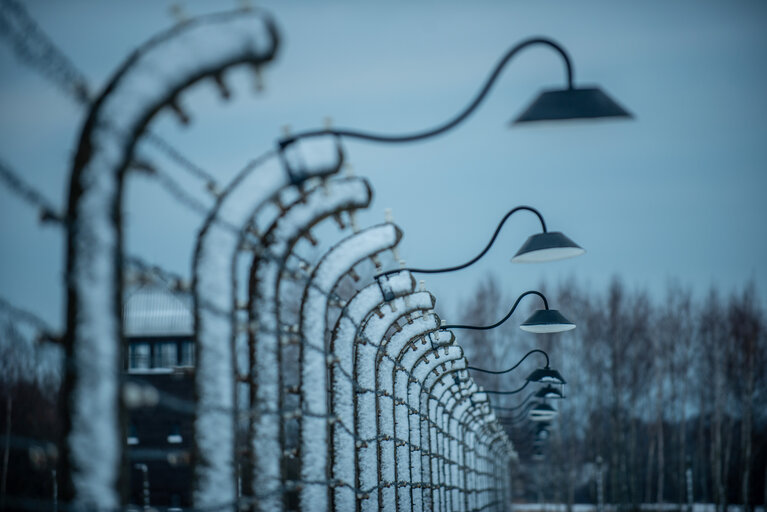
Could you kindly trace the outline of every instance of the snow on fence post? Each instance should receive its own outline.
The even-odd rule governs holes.
[[[447,357],[445,361],[433,368],[423,384],[421,396],[426,398],[425,405],[432,420],[430,424],[430,441],[437,447],[436,456],[432,458],[432,469],[435,473],[434,480],[436,487],[436,502],[435,508],[450,510],[447,501],[447,494],[450,483],[446,465],[450,463],[450,436],[448,431],[443,407],[435,393],[434,389],[448,371],[448,365],[454,364],[463,359],[462,355],[456,357],[457,353]]]
[[[487,508],[489,503],[485,497],[490,485],[488,479],[488,460],[486,423],[486,415],[489,410],[489,403],[487,399],[487,395],[477,390],[465,396],[469,399],[469,405],[464,412],[462,419],[476,435],[473,449],[475,485],[474,490],[474,508]]]
[[[445,468],[444,473],[449,483],[449,489],[444,497],[445,505],[449,510],[459,510],[465,502],[459,497],[463,489],[463,479],[459,474],[459,466],[463,450],[463,441],[458,436],[458,421],[453,412],[454,406],[476,389],[476,385],[472,380],[467,387],[453,383],[453,376],[458,372],[462,371],[466,366],[465,357],[451,362],[444,371],[435,382],[431,393],[434,397],[433,399],[447,421],[445,431],[447,441],[451,456],[449,460],[449,467]]]
[[[486,462],[484,450],[484,442],[485,438],[481,428],[482,424],[474,414],[477,408],[481,408],[482,405],[475,403],[471,403],[465,415],[467,423],[472,431],[475,435],[475,442],[473,448],[474,472],[473,507],[478,509],[483,507],[485,503],[484,498],[484,491],[486,484]]]
[[[411,497],[412,509],[417,511],[424,510],[423,495],[426,491],[424,484],[431,482],[423,479],[421,464],[422,451],[425,447],[421,442],[421,423],[426,414],[420,409],[417,391],[413,387],[413,393],[411,397],[411,386],[417,386],[421,384],[413,377],[413,369],[423,355],[435,348],[433,342],[436,332],[427,334],[411,341],[403,352],[399,353],[395,367],[394,386],[395,397],[405,403],[400,405],[408,410],[408,436],[410,448],[409,459],[410,459],[409,478],[411,482]],[[440,336],[440,342],[447,345],[453,343],[455,337],[449,332],[442,332]],[[403,476],[407,475],[406,468],[402,467]],[[397,472],[401,471],[398,465]]]
[[[424,509],[440,510],[438,497],[441,486],[438,470],[438,463],[443,454],[438,442],[437,433],[438,425],[437,420],[429,406],[431,388],[439,373],[435,376],[432,371],[442,364],[463,357],[462,347],[453,344],[449,345],[444,344],[436,347],[422,355],[413,367],[413,374],[416,381],[415,386],[411,387],[411,391],[415,393],[412,401],[419,404],[419,409],[424,412],[427,419],[422,425],[422,444],[429,447],[428,455],[422,462],[422,468],[428,476],[431,492],[426,494],[430,503],[424,503]]]
[[[474,434],[469,425],[466,421],[465,414],[471,403],[467,398],[478,389],[475,383],[472,381],[469,386],[460,386],[467,391],[464,391],[463,396],[457,395],[453,406],[452,414],[456,419],[462,432],[460,438],[463,441],[461,445],[462,449],[462,472],[461,476],[463,489],[461,499],[464,508],[468,510],[473,509],[471,493],[473,489],[472,484],[474,476],[474,471],[472,455]]]
[[[411,381],[415,382],[412,373],[412,367],[421,355],[431,349],[431,343],[427,340],[431,339],[434,329],[429,328],[411,339],[397,352],[393,365],[392,382],[396,414],[395,431],[396,437],[401,443],[396,452],[396,479],[400,482],[407,481],[407,489],[399,491],[398,498],[398,507],[402,510],[422,510],[421,489],[421,473],[420,468],[421,458],[419,409],[410,403],[408,395],[408,386]],[[436,315],[430,314],[439,327],[439,320]],[[448,342],[452,342],[452,334],[448,332]]]
[[[379,440],[379,471],[382,481],[395,483],[393,488],[385,488],[381,498],[381,509],[386,510],[411,510],[411,504],[409,483],[410,447],[408,423],[409,413],[405,402],[396,394],[394,385],[395,375],[402,353],[409,348],[414,340],[438,329],[440,321],[436,314],[429,313],[415,318],[407,317],[408,322],[400,331],[393,334],[386,343],[382,344],[377,354],[376,375],[376,393],[379,412],[389,407],[392,412],[391,417],[387,414],[379,414],[379,435],[386,436]],[[392,460],[395,464],[383,464],[381,460]],[[407,468],[407,478],[401,478]],[[401,489],[407,483],[409,489]]]
[[[379,412],[376,407],[376,386],[375,369],[376,355],[380,344],[384,342],[386,333],[404,316],[420,311],[431,310],[434,306],[434,297],[426,292],[417,292],[412,294],[396,298],[387,302],[386,307],[382,307],[369,317],[364,326],[358,331],[356,357],[354,368],[354,380],[359,388],[355,396],[355,413],[357,429],[357,435],[361,438],[362,444],[357,451],[357,466],[359,477],[359,487],[364,494],[360,500],[360,508],[364,511],[378,511],[379,506],[378,447],[377,416]]]
[[[65,338],[64,389],[68,391],[64,401],[65,426],[61,474],[64,500],[73,506],[97,509],[112,509],[120,506],[122,447],[118,382],[121,369],[123,252],[122,213],[123,183],[138,141],[157,112],[168,107],[180,112],[175,99],[186,89],[204,79],[217,78],[229,68],[242,64],[263,65],[275,56],[278,44],[277,30],[271,20],[260,13],[241,11],[204,16],[179,25],[151,39],[132,53],[117,70],[90,107],[83,127],[70,176],[65,284],[67,291],[67,314]]]
[[[331,334],[329,345],[333,363],[330,367],[331,393],[330,397],[332,414],[335,420],[330,447],[331,466],[333,479],[337,482],[348,482],[350,486],[344,485],[336,485],[333,493],[332,500],[334,510],[355,510],[358,497],[356,490],[359,475],[356,469],[356,451],[361,444],[356,429],[355,406],[356,384],[353,379],[358,341],[357,334],[364,322],[384,305],[386,301],[413,293],[416,283],[409,271],[402,271],[358,291],[348,302],[342,311]],[[401,232],[397,228],[389,242],[391,248],[395,247],[401,237]]]
[[[438,403],[444,403],[444,411],[449,422],[448,432],[451,454],[450,481],[451,485],[449,505],[451,510],[459,510],[465,508],[465,495],[464,461],[465,443],[460,429],[462,425],[454,412],[455,406],[461,403],[461,399],[464,393],[464,386],[455,384],[452,379],[467,366],[465,357],[450,363],[436,382],[432,391]],[[472,380],[469,387],[476,386]]]
[[[438,420],[439,429],[438,436],[445,458],[439,461],[440,471],[440,475],[444,486],[453,487],[449,466],[452,465],[452,460],[454,456],[451,445],[452,438],[449,428],[449,423],[450,419],[445,408],[442,400],[446,392],[450,390],[450,386],[443,386],[445,379],[448,375],[452,375],[453,366],[464,358],[462,358],[441,365],[439,375],[434,381],[432,386],[428,393],[430,396],[429,403],[430,408],[434,408],[435,412],[430,414],[435,415]],[[447,493],[441,492],[441,499],[444,507],[453,510],[448,504],[447,497]]]
[[[336,362],[330,358],[326,341],[328,304],[330,295],[342,277],[361,261],[389,248],[397,237],[397,230],[392,224],[386,224],[364,230],[343,240],[325,254],[315,269],[304,292],[301,309],[301,383],[302,419],[300,432],[301,444],[301,479],[305,482],[300,495],[300,504],[303,510],[324,510],[328,508],[328,485],[321,483],[307,483],[329,481],[331,477],[328,473],[328,422],[329,418],[328,395],[328,376],[327,365]]]
[[[282,384],[280,362],[280,285],[287,262],[296,243],[311,227],[325,219],[341,212],[367,207],[371,199],[371,194],[367,181],[356,179],[328,180],[289,206],[261,238],[269,243],[262,248],[262,254],[255,256],[251,272],[251,285],[248,308],[250,328],[254,337],[252,365],[250,375],[256,384],[254,411],[256,423],[251,432],[250,446],[255,460],[255,469],[252,481],[246,483],[254,490],[256,506],[263,510],[281,510],[283,502],[284,485],[281,464],[284,456],[280,433],[284,412],[282,408]]]

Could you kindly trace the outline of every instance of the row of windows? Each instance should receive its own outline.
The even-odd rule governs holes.
[[[194,343],[188,339],[181,341],[145,342],[131,342],[129,346],[129,355],[128,370],[163,368],[171,368],[179,366],[194,366]]]

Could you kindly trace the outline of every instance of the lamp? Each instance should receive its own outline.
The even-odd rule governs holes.
[[[557,370],[547,367],[537,369],[528,376],[526,380],[528,382],[536,382],[563,385],[567,383]]]
[[[591,87],[575,88],[570,82],[567,89],[546,90],[541,92],[531,105],[514,120],[512,124],[540,121],[599,118],[612,117],[621,117],[632,118],[632,115],[612,99],[598,87]]]
[[[552,310],[548,309],[542,310],[537,310],[524,322],[519,326],[523,330],[535,333],[551,333],[562,332],[574,329],[577,326],[566,318],[557,310]]]
[[[529,211],[536,215],[541,225],[542,233],[530,236],[514,256],[511,261],[515,263],[548,262],[577,256],[586,252],[569,238],[560,232],[548,232],[546,224],[541,213],[533,207],[522,205],[511,209],[500,221],[488,243],[480,253],[465,263],[450,267],[433,269],[413,268],[395,269],[376,274],[375,279],[406,270],[412,273],[427,273],[431,274],[451,272],[463,269],[475,263],[485,255],[493,244],[506,221],[515,213],[521,211]]]
[[[453,329],[488,330],[495,328],[504,323],[513,313],[521,301],[525,296],[533,294],[538,296],[543,300],[545,309],[543,310],[538,310],[522,324],[519,326],[524,330],[535,333],[553,333],[567,331],[575,328],[575,324],[568,320],[556,310],[549,309],[548,302],[545,296],[540,292],[533,290],[525,292],[519,296],[510,310],[502,319],[494,324],[487,326],[479,326],[452,324],[442,326],[442,330]]]
[[[551,406],[545,402],[541,402],[536,405],[529,411],[528,418],[532,421],[541,422],[545,421],[549,421],[555,418],[558,414],[556,410]]]
[[[377,134],[353,129],[333,129],[329,128],[306,131],[282,138],[277,142],[280,150],[303,138],[331,135],[338,137],[353,138],[381,143],[406,143],[427,139],[444,133],[459,125],[475,111],[487,95],[507,63],[522,50],[534,45],[543,45],[552,48],[562,57],[566,69],[567,87],[563,89],[543,91],[529,107],[515,119],[514,124],[537,121],[625,117],[634,117],[597,87],[578,88],[574,86],[573,67],[569,56],[562,46],[550,39],[542,37],[534,37],[522,41],[510,48],[500,59],[473,100],[464,109],[444,123],[433,128],[408,134],[398,135]]]
[[[511,260],[514,263],[534,263],[559,260],[574,257],[586,253],[583,249],[561,232],[547,232],[544,227],[543,233],[531,235]]]
[[[550,384],[549,384],[544,387],[540,388],[535,394],[535,398],[556,399],[561,399],[565,398],[562,392]]]

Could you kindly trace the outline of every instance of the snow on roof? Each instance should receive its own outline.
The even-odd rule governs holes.
[[[192,299],[191,295],[173,292],[155,285],[144,285],[127,292],[124,302],[124,325],[126,337],[165,336],[191,336],[193,332]]]

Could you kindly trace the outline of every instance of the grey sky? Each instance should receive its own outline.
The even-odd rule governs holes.
[[[515,42],[533,35],[550,36],[565,45],[574,62],[576,83],[598,84],[638,117],[632,121],[568,123],[508,128],[508,122],[543,88],[560,86],[564,78],[562,62],[550,49],[530,49],[513,60],[477,114],[449,134],[423,143],[393,146],[346,142],[347,156],[357,174],[369,178],[376,196],[371,210],[360,217],[362,226],[380,222],[387,206],[405,233],[400,252],[409,265],[427,267],[452,265],[468,259],[483,247],[501,216],[514,205],[528,204],[541,209],[551,230],[562,230],[589,251],[575,260],[535,266],[510,265],[510,257],[537,225],[532,215],[513,218],[486,259],[461,273],[427,277],[427,287],[437,295],[440,313],[448,319],[479,278],[491,270],[514,295],[546,279],[556,280],[572,275],[596,288],[618,274],[629,284],[660,293],[671,278],[702,293],[712,284],[731,290],[754,277],[763,298],[767,290],[767,202],[763,198],[767,185],[767,93],[767,3],[690,1],[675,2],[325,2],[258,2],[275,16],[285,39],[278,60],[265,71],[266,92],[253,94],[253,76],[243,71],[228,77],[236,98],[224,104],[210,85],[202,85],[183,98],[195,122],[181,129],[170,115],[162,114],[153,128],[226,183],[245,162],[271,148],[286,123],[297,130],[322,126],[324,116],[332,116],[335,125],[398,133],[431,127],[452,116],[471,99],[500,55]],[[68,169],[84,112],[36,72],[20,64],[3,39],[0,52],[0,156],[60,205],[64,204]],[[100,86],[132,48],[172,23],[168,3],[91,2],[29,3],[27,9],[96,86]],[[61,326],[63,313],[61,279],[63,240],[58,228],[38,225],[36,212],[0,188],[0,294]],[[139,177],[130,182],[127,206],[129,248],[147,259],[187,275],[192,242],[199,221]],[[221,4],[184,3],[188,14],[209,12]],[[187,181],[189,190],[204,197],[198,183]]]

